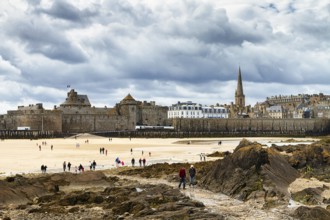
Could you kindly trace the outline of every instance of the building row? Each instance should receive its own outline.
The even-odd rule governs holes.
[[[48,131],[66,133],[93,132],[118,131],[133,130],[138,126],[167,126],[172,124],[171,119],[217,119],[240,118],[257,118],[288,119],[311,118],[330,118],[330,97],[321,93],[320,94],[308,95],[300,94],[296,96],[279,96],[267,97],[265,101],[257,104],[253,107],[245,105],[245,96],[243,90],[243,85],[240,67],[238,73],[237,87],[235,91],[235,102],[228,105],[221,105],[217,104],[208,106],[190,101],[182,102],[178,102],[169,106],[162,106],[158,105],[153,101],[137,101],[129,94],[113,107],[95,107],[91,105],[87,95],[78,94],[73,88],[68,92],[66,98],[63,103],[50,110],[44,109],[42,103],[26,106],[18,106],[17,110],[10,110],[4,115],[0,115],[0,130],[7,130],[28,129],[42,131]]]

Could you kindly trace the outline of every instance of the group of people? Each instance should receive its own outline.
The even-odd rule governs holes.
[[[41,169],[42,173],[46,173],[47,169],[47,166],[45,165],[41,165]]]
[[[144,168],[146,164],[146,159],[145,158],[141,159],[140,157],[139,162],[139,166],[142,167],[142,163]],[[132,158],[131,161],[132,167],[136,166],[135,165],[135,158]]]
[[[189,178],[190,182],[189,185],[190,187],[196,185],[196,170],[194,166],[192,165],[191,165],[188,172],[189,172]],[[184,190],[186,187],[186,169],[183,167],[182,167],[179,172],[180,181],[179,186],[179,188],[181,188],[181,184]]]
[[[118,156],[115,160],[117,168],[121,163],[122,166],[126,165],[124,163],[124,161],[120,160]]]
[[[65,160],[63,163],[63,170],[65,173],[67,167],[69,172],[70,172],[71,168],[71,164],[69,161],[67,165]]]
[[[93,161],[90,165],[90,170],[93,170],[91,169],[95,170],[96,166],[96,163],[94,159]]]
[[[107,155],[107,149],[106,149],[103,147],[99,149],[100,153],[100,154],[104,154]]]
[[[200,161],[206,161],[206,154],[205,153],[201,153],[200,156]]]

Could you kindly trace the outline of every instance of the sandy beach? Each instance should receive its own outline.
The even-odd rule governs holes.
[[[17,140],[5,140],[0,142],[1,155],[0,156],[0,175],[5,176],[20,173],[39,173],[41,165],[47,165],[47,172],[61,172],[64,161],[72,163],[71,173],[75,171],[75,166],[83,165],[88,170],[90,164],[94,159],[97,164],[96,169],[107,169],[116,167],[115,160],[118,156],[122,162],[123,160],[126,166],[131,166],[131,159],[135,158],[135,164],[138,165],[138,160],[145,158],[147,165],[166,162],[168,163],[185,162],[191,163],[200,161],[200,153],[208,154],[217,151],[233,151],[238,144],[243,138],[198,138],[166,139],[114,138],[111,139],[87,134],[81,134],[76,137],[57,139],[47,139],[31,140],[27,139]],[[282,144],[290,138],[246,138],[252,141],[256,141],[262,144],[270,146],[273,143]],[[296,141],[309,143],[314,140],[310,138],[300,138]],[[105,148],[106,153],[100,155],[100,148]],[[222,145],[217,145],[220,140]],[[205,158],[208,160],[217,158]],[[46,145],[41,144],[46,141]],[[53,144],[53,150],[50,149]],[[38,147],[41,146],[41,151]]]

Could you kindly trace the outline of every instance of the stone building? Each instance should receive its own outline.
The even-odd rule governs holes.
[[[28,127],[32,130],[47,131],[65,133],[92,132],[134,130],[136,125],[144,124],[151,125],[165,125],[167,117],[167,107],[157,106],[155,102],[137,101],[129,94],[112,108],[103,107],[99,108],[92,106],[87,95],[81,95],[72,89],[72,90],[68,92],[67,97],[63,103],[58,107],[55,106],[53,110],[47,110],[43,108],[42,104],[30,105],[25,107],[20,105],[17,110],[11,110],[7,112],[7,114],[2,116],[2,123],[1,121],[2,130],[16,130],[20,127]]]

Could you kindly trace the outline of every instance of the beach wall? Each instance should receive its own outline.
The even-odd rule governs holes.
[[[173,126],[177,132],[209,132],[232,133],[267,133],[290,134],[325,134],[329,133],[330,129],[330,119],[250,119],[246,118],[242,119],[217,119],[173,119],[168,122]]]
[[[62,114],[60,111],[52,110],[40,110],[35,112],[31,111],[22,113],[22,111],[18,111],[8,112],[8,114],[3,117],[1,130],[16,130],[20,127],[27,127],[31,130],[35,130],[37,131],[44,132],[49,131],[62,133]]]
[[[153,138],[176,138],[199,137],[284,137],[288,136],[293,137],[302,137],[309,136],[328,135],[330,132],[330,120],[326,119],[173,119],[169,119],[166,125],[171,125],[175,128],[173,130],[163,129],[135,130],[137,131],[111,131],[98,133],[98,135],[109,137],[130,137]]]
[[[93,132],[112,131],[123,130],[127,130],[128,118],[125,116],[114,116],[102,114],[64,114],[63,117],[63,133],[74,133]],[[133,126],[130,127],[133,129]]]

